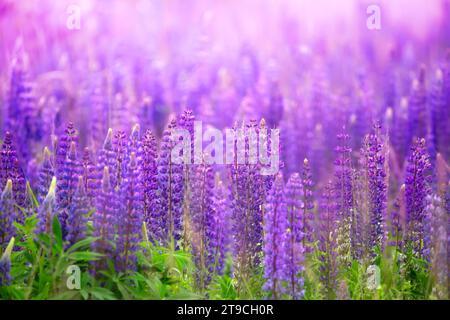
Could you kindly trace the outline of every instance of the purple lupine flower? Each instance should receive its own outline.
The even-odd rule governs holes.
[[[18,206],[23,206],[25,198],[25,178],[24,173],[19,163],[16,149],[13,143],[13,138],[11,132],[6,132],[1,151],[0,156],[0,186],[2,189],[6,186],[7,180],[11,179],[13,183],[13,189],[14,197],[16,202]]]
[[[121,201],[120,210],[117,218],[118,230],[116,265],[118,271],[136,270],[137,257],[134,255],[138,247],[141,237],[141,231],[143,220],[143,208],[142,175],[142,168],[139,164],[135,152],[131,152],[121,186],[120,195]]]
[[[26,162],[30,161],[31,142],[40,138],[38,114],[36,100],[34,94],[34,90],[35,84],[29,79],[28,56],[24,50],[22,41],[20,39],[16,44],[13,55],[12,69],[9,92],[8,110],[6,122],[6,129],[17,133],[15,141],[18,143],[20,158]]]
[[[409,108],[409,104],[408,99],[404,98],[400,101],[398,108],[394,109],[394,121],[392,135],[392,144],[398,158],[398,163],[403,164],[405,159],[407,155],[409,143],[409,130],[408,126],[409,124],[408,120]]]
[[[391,212],[390,219],[390,223],[391,235],[393,243],[390,244],[394,245],[398,249],[402,250],[403,248],[404,233],[406,224],[406,220],[405,197],[405,186],[404,183],[401,187],[399,192],[396,198]]]
[[[341,250],[345,250],[347,242],[351,242],[351,254],[356,257],[358,257],[358,244],[354,241],[358,239],[356,235],[357,230],[353,224],[354,219],[353,200],[353,192],[351,154],[352,150],[349,146],[349,135],[345,133],[345,127],[344,129],[344,133],[338,134],[337,137],[339,143],[336,149],[337,157],[335,161],[335,182],[334,191],[336,199],[336,218],[340,221],[339,225],[342,227],[347,227],[345,223],[350,223],[350,234],[344,231],[340,232],[341,236],[339,246]],[[348,252],[340,252],[342,253],[341,257],[348,257]]]
[[[168,126],[163,135],[158,163],[159,200],[159,210],[158,217],[160,228],[159,240],[165,242],[173,240],[176,242],[181,239],[183,223],[182,221],[183,211],[183,166],[175,163],[172,159],[172,150],[175,145],[175,142],[172,133],[177,127],[176,119],[173,119]]]
[[[64,169],[64,164],[66,160],[71,144],[78,141],[78,133],[75,128],[73,123],[69,122],[64,132],[56,141],[56,152],[55,159],[56,175],[58,178],[63,175]]]
[[[67,235],[66,240],[68,241],[68,245],[70,246],[81,240],[85,238],[86,230],[87,215],[89,212],[89,200],[87,196],[83,176],[79,176],[76,190],[69,208],[69,213],[67,221]]]
[[[201,291],[206,288],[211,280],[212,273],[214,272],[214,264],[216,261],[216,249],[219,244],[217,237],[215,220],[216,212],[213,203],[214,176],[211,167],[204,165],[200,165],[195,167],[193,174],[193,185],[191,203],[192,247],[194,261],[197,267],[197,271],[195,275],[196,284]]]
[[[55,174],[55,171],[52,162],[52,157],[49,149],[45,146],[43,154],[43,160],[39,169],[38,177],[37,196],[38,203],[42,203],[44,200],[50,186],[52,179]]]
[[[189,226],[191,217],[192,208],[190,208],[192,200],[192,186],[195,182],[195,166],[193,165],[195,161],[199,162],[203,159],[194,159],[194,124],[195,118],[191,110],[187,109],[178,118],[178,126],[183,129],[187,130],[189,133],[190,142],[189,146],[190,154],[186,155],[183,154],[184,150],[181,150],[179,156],[189,163],[184,162],[183,167],[183,187],[184,191],[183,208],[183,247],[188,247],[190,242]],[[179,141],[183,141],[183,137],[179,137]]]
[[[215,272],[220,275],[223,273],[225,265],[225,259],[231,248],[231,239],[230,234],[231,230],[230,225],[230,209],[227,202],[228,196],[226,193],[226,188],[221,180],[218,180],[214,189],[213,202],[215,213],[214,222],[215,228],[214,232],[217,243],[215,249],[214,255],[215,259],[214,266]]]
[[[94,264],[95,271],[107,269],[107,259],[113,259],[113,248],[115,236],[115,227],[117,222],[117,213],[120,203],[117,194],[112,187],[110,177],[109,169],[106,165],[103,170],[103,175],[101,183],[101,188],[98,192],[96,200],[96,210],[94,211],[93,218],[94,236],[100,238],[95,242],[93,244],[93,249],[95,252],[103,254],[105,256],[100,260]]]
[[[16,219],[16,215],[15,202],[13,192],[13,183],[11,179],[8,179],[4,189],[1,195],[0,202],[0,248],[4,246],[15,233],[15,229],[13,223]]]
[[[269,128],[274,128],[278,126],[280,122],[283,117],[284,111],[284,106],[283,97],[280,88],[279,84],[277,82],[273,82],[270,89],[270,95],[268,109],[265,118],[267,122]]]
[[[377,123],[374,127],[374,133],[367,135],[364,139],[362,153],[364,160],[364,168],[367,180],[368,204],[369,216],[370,222],[369,226],[368,245],[372,255],[374,254],[373,250],[377,245],[382,251],[385,244],[385,230],[387,194],[386,182],[385,161],[383,147],[383,142],[381,141],[380,132],[381,127]]]
[[[337,222],[335,211],[335,199],[332,182],[330,181],[325,187],[321,200],[320,211],[320,228],[318,229],[319,233],[319,249],[321,253],[320,258],[321,263],[320,266],[320,279],[323,285],[325,295],[328,299],[332,299],[335,295],[337,287],[337,247],[335,226]]]
[[[38,219],[37,230],[36,228],[36,233],[39,234],[43,233],[52,234],[52,228],[53,218],[56,213],[56,195],[55,193],[56,189],[57,181],[56,177],[53,177],[48,191],[47,195],[44,200],[39,206],[37,215]]]
[[[303,239],[303,245],[306,251],[307,252],[311,252],[312,248],[311,246],[314,240],[314,227],[315,219],[313,210],[314,208],[313,192],[312,189],[313,185],[309,163],[308,159],[305,158],[303,162],[303,169],[301,178],[301,182],[303,186],[302,191],[302,200],[303,212],[302,216],[303,222],[303,228],[305,235]]]
[[[97,167],[97,184],[96,188],[101,190],[101,179],[102,181],[104,167],[107,165],[110,178],[108,179],[112,179],[116,176],[113,174],[116,162],[116,157],[113,146],[113,130],[110,128],[108,131],[102,147],[98,152]],[[112,180],[110,180],[111,186],[115,186]]]
[[[305,247],[303,246],[303,242],[306,235],[304,231],[305,230],[304,221],[304,209],[305,205],[302,201],[304,198],[304,186],[302,186],[302,179],[298,173],[293,173],[286,184],[285,199],[287,214],[287,232],[285,248],[286,258],[286,269],[287,291],[293,299],[301,299],[304,294],[302,273],[304,270],[304,257]]]
[[[33,215],[37,206],[35,200],[34,194],[31,186],[29,182],[27,180],[26,185],[26,190],[24,206],[23,206],[22,210],[20,210],[18,215],[17,220],[19,223],[23,223],[27,217],[29,217]]]
[[[63,237],[65,238],[67,234],[67,221],[69,216],[69,212],[72,201],[77,185],[79,176],[81,172],[80,163],[77,158],[76,143],[72,141],[67,152],[65,161],[61,163],[57,172],[57,188],[56,192],[57,200],[57,207],[58,215],[63,233]]]
[[[231,153],[234,160],[234,164],[230,166],[230,196],[232,212],[232,232],[234,239],[234,244],[233,253],[235,260],[235,272],[237,277],[245,279],[259,266],[262,248],[262,239],[263,235],[262,224],[264,205],[263,207],[266,191],[266,185],[263,178],[260,174],[258,165],[248,163],[250,146],[250,142],[248,138],[248,131],[244,131],[244,134],[238,134],[237,138],[234,142],[233,150],[226,150]],[[239,163],[238,152],[240,148],[245,149],[245,164]],[[254,128],[254,124],[237,130],[242,130]]]
[[[14,246],[15,238],[13,237],[12,236],[5,250],[0,258],[0,287],[2,287],[10,285],[12,279],[11,278],[10,269],[11,271],[11,253]]]
[[[91,134],[93,142],[93,146],[94,150],[98,150],[102,145],[102,141],[107,133],[108,127],[108,100],[105,95],[102,91],[101,84],[98,84],[96,88],[94,88],[90,97],[89,97],[91,109],[90,126]]]
[[[421,65],[418,78],[413,81],[410,95],[409,100],[409,113],[408,117],[409,121],[409,140],[410,142],[417,138],[426,137],[427,133],[428,122],[427,99],[427,90],[425,84],[425,67]]]
[[[435,82],[430,93],[430,98],[431,128],[431,134],[434,140],[433,142],[438,152],[446,154],[447,142],[447,138],[450,133],[448,127],[448,106],[446,100],[446,94],[444,84],[444,76],[442,71],[438,70],[436,73],[436,77]]]
[[[117,131],[114,136],[113,143],[114,150],[115,156],[115,163],[110,172],[111,177],[111,181],[113,189],[120,189],[121,184],[124,177],[125,168],[126,164],[127,148],[127,141],[125,132],[121,131]]]
[[[98,190],[98,185],[97,181],[98,177],[97,168],[95,164],[93,163],[92,158],[91,152],[89,148],[85,148],[83,154],[81,165],[81,171],[85,190],[88,201],[88,206],[91,208],[95,206],[95,197]]]
[[[407,220],[407,229],[406,238],[411,243],[414,254],[419,257],[423,257],[426,249],[424,246],[425,231],[424,227],[427,219],[425,210],[426,202],[426,196],[429,191],[428,181],[429,179],[428,171],[430,164],[428,156],[425,150],[425,139],[416,139],[416,140],[411,148],[411,153],[409,157],[406,170],[405,189],[406,208]]]
[[[283,283],[286,279],[286,254],[285,249],[290,247],[285,245],[286,237],[286,205],[284,202],[284,184],[281,172],[277,176],[267,199],[267,210],[265,218],[264,233],[264,273],[265,283],[263,289],[270,292],[270,297],[275,299],[280,298],[284,292]]]
[[[444,202],[441,198],[435,195],[427,195],[427,204],[426,211],[429,218],[429,236],[430,234],[429,242],[430,252],[431,270],[435,279],[435,283],[434,285],[436,294],[439,299],[446,299],[448,296],[448,286],[447,288],[448,280],[447,263],[448,241],[447,229],[448,221],[448,213],[445,211]]]
[[[149,228],[150,236],[153,240],[158,232],[158,216],[157,218],[158,210],[157,211],[158,205],[157,191],[158,187],[157,172],[157,150],[156,139],[150,130],[147,130],[143,138],[143,177],[142,181],[143,185],[143,194],[144,198],[143,209],[143,214],[144,220]]]

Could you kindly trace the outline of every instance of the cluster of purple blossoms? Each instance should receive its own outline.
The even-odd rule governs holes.
[[[425,247],[426,243],[425,238],[425,225],[427,224],[428,217],[425,210],[426,204],[426,197],[430,191],[429,186],[429,173],[430,163],[429,158],[426,152],[425,139],[417,139],[411,148],[411,152],[406,169],[405,188],[406,210],[406,224],[407,222],[406,238],[411,245],[414,253],[417,257],[425,258],[428,257],[428,250],[430,249]]]
[[[374,248],[378,246],[380,250],[383,250],[385,244],[386,232],[385,222],[386,220],[386,208],[387,196],[386,183],[385,160],[383,146],[380,136],[381,125],[374,125],[374,132],[366,136],[364,140],[362,153],[364,157],[364,169],[366,173],[369,208],[369,221],[370,223],[368,239],[368,248]]]

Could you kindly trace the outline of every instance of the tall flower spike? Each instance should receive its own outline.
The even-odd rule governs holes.
[[[94,211],[93,218],[94,236],[100,238],[95,242],[93,244],[93,251],[106,255],[100,260],[95,262],[94,265],[95,271],[103,270],[107,268],[107,259],[113,259],[113,247],[115,236],[115,226],[118,222],[117,217],[118,206],[120,205],[117,196],[112,187],[110,177],[109,169],[106,165],[103,170],[103,175],[100,189],[96,201],[96,210]]]
[[[172,150],[174,146],[172,131],[176,129],[177,125],[175,119],[173,119],[164,133],[161,144],[160,156],[158,160],[158,181],[160,189],[159,210],[158,217],[160,228],[160,241],[166,242],[173,240],[176,242],[181,238],[183,222],[182,223],[183,197],[183,166],[179,164],[175,164],[172,158]]]
[[[15,239],[16,238],[12,237],[9,242],[5,250],[0,258],[0,287],[2,287],[10,285],[12,279],[11,278],[10,269],[11,271],[11,253],[14,246]]]
[[[434,195],[429,195],[427,198],[427,203],[426,211],[430,221],[429,229],[430,239],[429,238],[430,254],[431,268],[435,281],[434,287],[438,299],[448,299],[449,289],[447,286],[449,277],[447,267],[448,237],[447,233],[448,215],[444,207],[442,199]]]
[[[52,162],[52,156],[49,149],[45,146],[43,154],[43,160],[40,167],[38,175],[38,179],[37,196],[38,203],[42,203],[44,200],[50,186],[52,178],[55,174],[54,168]]]
[[[13,183],[13,191],[16,203],[21,206],[23,206],[25,198],[25,180],[24,173],[19,163],[16,149],[13,143],[13,137],[10,132],[6,132],[4,140],[2,146],[0,157],[0,187],[3,189],[6,185],[8,179],[11,179]]]
[[[46,197],[39,207],[37,217],[38,215],[37,234],[43,233],[52,234],[52,224],[53,218],[56,213],[55,207],[56,205],[56,196],[55,194],[57,181],[56,177],[53,177]]]
[[[285,249],[286,233],[286,207],[284,201],[284,195],[283,191],[284,185],[282,173],[277,176],[268,198],[267,209],[265,220],[264,237],[264,273],[265,283],[263,289],[269,292],[271,298],[275,299],[280,298],[283,293],[283,281],[286,280],[286,254]]]
[[[231,230],[230,225],[230,209],[227,201],[228,197],[226,193],[226,189],[221,180],[216,178],[217,183],[215,189],[214,188],[213,202],[215,213],[214,222],[215,228],[216,246],[214,255],[215,260],[214,264],[216,273],[220,275],[224,272],[225,262],[226,255],[231,251],[231,239],[230,234]]]
[[[407,224],[407,240],[411,243],[414,254],[418,257],[423,257],[426,249],[424,246],[426,215],[425,209],[426,203],[426,197],[429,191],[429,176],[428,172],[430,165],[429,159],[425,149],[425,139],[417,139],[411,148],[411,153],[409,157],[406,170],[405,189]]]
[[[313,190],[312,191],[313,184],[312,180],[310,167],[308,159],[305,158],[303,162],[303,168],[301,180],[303,187],[303,194],[302,198],[303,204],[303,213],[302,217],[303,221],[303,228],[305,235],[303,242],[306,252],[312,252],[312,244],[314,241],[314,229],[315,219],[313,209],[314,209]]]
[[[95,197],[97,193],[98,189],[98,180],[97,182],[98,177],[97,168],[95,164],[93,163],[90,149],[85,147],[83,154],[81,166],[81,173],[83,178],[84,186],[86,191],[86,195],[88,199],[88,204],[91,208],[95,206]]]
[[[9,178],[1,195],[0,202],[0,248],[4,246],[15,233],[15,229],[13,223],[15,221],[16,217],[15,203],[13,195],[13,182]]]
[[[256,149],[254,143],[248,136],[248,130],[254,129],[254,123],[246,127],[245,126],[235,129],[238,133],[233,145],[232,150],[227,150],[228,156],[232,157],[233,163],[230,167],[230,195],[232,214],[232,232],[234,239],[233,253],[235,260],[235,275],[241,282],[248,278],[259,266],[262,252],[263,229],[263,216],[265,195],[267,186],[264,182],[263,178],[260,174],[258,165],[248,163],[250,147]],[[244,159],[240,159],[239,153],[245,150]]]
[[[428,118],[427,103],[427,90],[425,84],[425,67],[421,65],[419,73],[418,78],[413,81],[409,101],[409,113],[408,117],[409,121],[409,142],[416,138],[426,137],[427,133]]]
[[[69,216],[69,211],[75,191],[77,186],[78,178],[81,172],[80,163],[77,158],[76,143],[72,141],[67,152],[65,161],[59,166],[57,189],[57,208],[60,221],[63,232],[63,237],[67,236],[67,220]]]
[[[191,220],[193,237],[192,242],[192,249],[195,263],[197,267],[196,278],[196,285],[201,290],[205,290],[210,281],[216,259],[217,248],[219,244],[217,238],[215,218],[216,214],[213,204],[213,198],[214,178],[212,170],[209,166],[200,165],[195,167],[195,177],[193,187],[192,202],[191,206],[192,212]]]
[[[302,187],[302,179],[298,173],[293,173],[286,184],[285,198],[287,213],[287,232],[285,250],[287,259],[286,264],[287,291],[293,299],[301,299],[304,294],[302,273],[304,270],[304,254],[305,250],[303,243],[305,236],[304,229],[304,209],[305,205],[301,200],[304,196],[304,187]]]
[[[86,231],[87,214],[89,213],[89,202],[86,194],[85,185],[84,181],[83,176],[79,176],[78,179],[77,187],[75,192],[69,209],[69,213],[67,221],[67,239],[69,246],[72,245],[81,240],[84,239]]]
[[[390,244],[394,245],[398,249],[402,250],[403,248],[404,232],[406,228],[406,220],[405,197],[405,185],[403,184],[400,189],[399,193],[397,196],[393,206],[393,209],[390,216],[390,220],[391,236],[393,243]]]
[[[157,218],[158,210],[158,203],[157,192],[158,188],[157,171],[157,150],[156,139],[150,130],[147,130],[143,138],[143,177],[142,181],[143,185],[143,195],[144,199],[143,208],[143,217],[149,229],[150,237],[154,240],[158,231],[158,216]]]
[[[339,246],[341,250],[347,250],[347,243],[351,243],[351,249],[348,248],[351,252],[341,252],[340,257],[347,259],[352,253],[355,257],[357,254],[357,244],[351,242],[353,238],[354,241],[356,237],[352,237],[352,231],[354,231],[353,224],[354,219],[353,218],[354,213],[353,206],[353,192],[351,154],[352,150],[349,146],[349,135],[344,132],[337,135],[339,143],[336,149],[337,157],[335,161],[335,186],[334,188],[336,200],[336,213],[340,228],[350,228],[349,233],[345,230],[340,230],[339,234],[340,244]],[[350,226],[345,225],[350,222]]]
[[[374,249],[377,245],[382,252],[385,242],[385,231],[386,207],[387,199],[385,161],[383,147],[383,143],[380,136],[380,126],[376,125],[374,127],[374,132],[365,137],[362,152],[364,159],[364,168],[366,175],[367,183],[369,218],[370,218],[369,233],[369,249],[371,252],[372,256],[375,254]]]
[[[143,209],[142,179],[141,171],[136,158],[136,154],[132,151],[121,187],[120,197],[122,198],[120,210],[118,217],[118,229],[117,256],[117,269],[121,271],[132,270],[136,269],[137,258],[135,254],[139,244],[141,237],[140,235],[143,221],[142,209]]]
[[[335,198],[333,191],[332,182],[329,182],[325,187],[321,200],[320,211],[319,248],[322,254],[320,256],[320,279],[323,285],[324,294],[327,299],[334,299],[337,286],[337,248],[335,226],[337,221],[335,211]]]

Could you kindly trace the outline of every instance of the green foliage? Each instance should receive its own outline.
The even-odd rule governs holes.
[[[144,238],[137,253],[137,270],[125,273],[114,271],[114,264],[110,261],[108,270],[102,271],[93,276],[92,269],[92,262],[102,258],[101,254],[91,251],[92,244],[98,239],[89,236],[69,247],[63,242],[61,226],[56,216],[52,222],[52,233],[36,235],[35,230],[37,219],[34,215],[25,219],[23,224],[16,223],[16,245],[11,257],[11,274],[13,281],[11,285],[0,287],[0,299],[90,299],[103,300],[126,299],[266,299],[269,293],[263,291],[263,269],[259,268],[252,277],[239,281],[233,274],[233,264],[232,257],[228,256],[223,274],[214,276],[206,292],[199,292],[195,289],[194,280],[195,267],[190,253],[176,248],[173,243],[163,247],[156,245],[148,240],[145,224],[143,230]],[[374,252],[374,256],[369,259],[351,260],[350,265],[337,273],[337,282],[333,292],[327,292],[320,278],[322,262],[325,258],[324,253],[319,251],[316,245],[312,253],[305,254],[304,290],[306,300],[329,299],[432,299],[431,291],[433,283],[426,261],[415,256],[410,248],[401,251],[396,247],[388,247],[382,252],[378,247]],[[68,281],[71,274],[66,273],[70,266],[77,266],[80,271],[80,289],[69,289]],[[380,282],[377,288],[369,288],[367,267],[376,266],[380,273]]]

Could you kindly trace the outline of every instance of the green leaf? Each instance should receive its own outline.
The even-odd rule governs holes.
[[[69,254],[69,259],[77,261],[94,261],[99,259],[103,257],[103,254],[98,253],[89,251],[78,251]]]
[[[81,240],[76,243],[70,247],[67,251],[69,253],[74,252],[81,248],[88,247],[99,238],[88,237],[88,238]]]
[[[55,240],[55,245],[57,252],[61,252],[63,250],[63,246],[62,231],[60,223],[58,217],[55,215],[54,215],[52,223],[53,223],[52,227]]]

